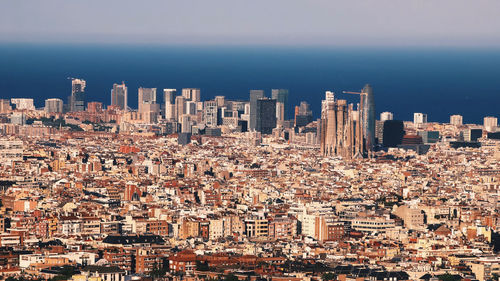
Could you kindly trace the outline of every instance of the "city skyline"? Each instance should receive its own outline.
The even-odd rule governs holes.
[[[46,0],[6,1],[0,1],[0,281],[469,281],[500,281],[500,35],[500,0],[146,0]]]
[[[40,108],[47,108],[47,100],[52,102],[55,100],[67,106],[65,111],[83,111],[87,109],[87,102],[98,102],[105,106],[110,106],[117,105],[121,110],[125,109],[139,112],[144,111],[152,111],[160,113],[160,107],[165,115],[165,111],[170,105],[170,117],[177,111],[175,99],[180,97],[185,101],[191,101],[191,91],[196,92],[195,101],[199,102],[208,101],[202,98],[201,89],[197,88],[180,88],[181,92],[177,93],[177,89],[171,88],[167,88],[159,89],[158,91],[163,91],[162,100],[158,99],[157,92],[157,88],[149,88],[141,87],[137,88],[138,107],[132,108],[127,105],[128,92],[125,81],[120,84],[114,83],[110,95],[110,103],[102,102],[107,98],[102,98],[101,101],[95,100],[86,100],[85,90],[87,81],[81,78],[71,78],[72,84],[71,93],[66,104],[61,97],[56,96],[42,100],[38,100],[35,98],[11,98],[11,100],[32,100],[31,107],[34,108],[35,104],[39,104],[44,105]],[[364,140],[371,144],[375,135],[374,119],[377,114],[374,108],[374,99],[371,86],[367,83],[360,92],[342,91],[336,92],[344,98],[351,94],[355,94],[360,96],[358,107],[362,102],[363,116],[370,116],[369,118],[363,117],[363,133],[364,137],[371,136]],[[284,112],[290,111],[294,108],[299,107],[299,104],[294,105],[288,104],[288,98],[289,94],[288,89],[271,89],[267,90],[249,89],[250,96],[249,103],[252,104],[252,99],[255,105],[258,99],[273,99],[277,101],[276,110],[276,116],[278,122],[283,117],[288,121],[291,116],[285,115]],[[396,117],[396,120],[408,121],[412,121],[417,124],[420,123],[434,122],[438,123],[438,121],[428,121],[428,114],[414,111],[412,119],[404,119]],[[381,111],[379,120],[394,120],[394,114],[389,111]],[[75,93],[80,94],[80,103],[78,108],[72,108],[72,98]],[[452,114],[449,116],[451,124],[458,124],[453,117],[460,117],[459,125],[463,123],[463,116]],[[114,103],[117,93],[117,88],[122,96],[121,104],[125,103],[126,107]],[[146,100],[144,103],[140,103],[144,91]],[[253,121],[249,121],[249,129],[255,129],[255,126],[250,125]],[[335,92],[327,90],[325,92],[335,96]],[[485,115],[484,118],[498,118],[493,116]],[[279,103],[284,103],[282,108],[277,107]],[[316,113],[321,120],[322,113]],[[244,99],[236,99],[236,101],[244,101]],[[64,112],[58,110],[49,112]],[[250,120],[252,120],[252,113],[250,113]],[[145,106],[149,109],[140,109]],[[305,102],[301,100],[300,105]],[[386,119],[388,113],[390,118]],[[285,96],[278,96],[283,93]],[[149,107],[154,106],[153,110]],[[269,93],[266,98],[267,91]],[[343,98],[342,102],[346,102]],[[50,107],[54,107],[51,103]],[[370,123],[374,125],[367,125]]]

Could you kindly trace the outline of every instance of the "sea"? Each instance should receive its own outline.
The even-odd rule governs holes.
[[[336,97],[354,103],[358,102],[359,96],[342,94],[342,91],[360,91],[367,82],[373,86],[377,114],[386,111],[393,112],[396,120],[412,120],[414,112],[426,113],[430,122],[448,122],[451,114],[463,114],[464,122],[482,124],[483,116],[500,116],[500,49],[489,48],[361,47],[304,47],[282,46],[178,46],[115,44],[40,44],[2,43],[0,47],[0,98],[33,97],[37,107],[42,107],[46,98],[61,98],[66,102],[71,90],[71,77],[87,80],[87,101],[97,101],[110,104],[110,94],[113,83],[125,82],[128,87],[129,107],[137,107],[137,87],[148,87],[157,88],[158,100],[163,101],[162,88],[201,88],[202,99],[210,99],[221,94],[228,99],[248,100],[250,89],[264,89],[267,96],[271,96],[271,89],[289,89],[289,113],[293,114],[293,107],[303,101],[308,101],[316,119],[320,116],[321,102],[327,90],[336,92]]]

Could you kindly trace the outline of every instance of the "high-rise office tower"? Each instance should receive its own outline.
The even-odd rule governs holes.
[[[284,104],[282,103],[276,102],[276,113],[277,124],[280,126],[282,126],[285,119],[284,116]]]
[[[164,93],[165,111],[165,119],[170,120],[176,120],[175,107],[176,89],[164,89]]]
[[[197,111],[196,102],[192,101],[187,101],[185,104],[185,114],[192,115],[196,115]]]
[[[58,98],[53,98],[49,99],[46,99],[45,102],[45,109],[44,107],[45,112],[52,113],[62,113],[63,111],[63,100],[62,100]]]
[[[181,128],[181,132],[184,133],[191,133],[192,131],[192,127],[191,116],[186,114],[183,114],[180,118]]]
[[[264,91],[262,90],[250,90],[250,119],[249,126],[248,126],[250,130],[254,130],[256,129],[257,117],[257,100],[258,100],[264,97]]]
[[[141,114],[141,118],[144,122],[149,123],[156,123],[157,119],[157,116],[159,112],[159,104],[156,103],[157,98],[156,93],[156,88],[146,88],[140,87],[138,90],[138,113]]]
[[[184,113],[185,115],[185,102],[186,104],[185,97],[183,96],[176,96],[175,99],[175,120],[179,122],[181,121],[180,117],[181,118]]]
[[[383,142],[383,128],[385,121],[377,120],[376,121],[376,141],[378,144],[382,144]]]
[[[295,118],[294,117],[296,127],[301,127],[305,126],[313,121],[313,117],[312,112],[310,109],[310,105],[306,102],[302,101],[299,106],[296,107]]]
[[[382,141],[381,141],[384,147],[397,147],[400,143],[401,145],[404,134],[405,134],[403,121],[395,120],[386,120],[383,124],[383,133]]]
[[[496,131],[496,130],[498,126],[498,119],[495,117],[487,116],[489,117],[484,117],[483,123],[485,130],[489,132]]]
[[[138,109],[139,113],[150,111],[155,107],[151,105],[156,105],[156,88],[146,88],[140,87],[138,90]]]
[[[298,115],[311,115],[312,117],[312,112],[310,108],[310,104],[305,101],[301,101],[299,107]]]
[[[205,101],[203,112],[203,118],[204,122],[207,127],[216,127],[218,122],[218,108],[217,103],[214,99],[210,101]]]
[[[272,99],[264,98],[259,98],[256,103],[256,125],[255,130],[263,134],[271,134],[273,129],[276,128],[277,121],[276,116],[276,100]]]
[[[202,101],[201,100],[201,93],[200,89],[196,88],[191,90],[191,101],[196,102]]]
[[[450,118],[450,123],[451,125],[460,126],[463,124],[463,116],[459,115],[451,115]]]
[[[225,105],[225,96],[217,96],[213,99],[216,101],[218,107],[224,107]]]
[[[127,110],[128,106],[128,96],[127,87],[126,87],[124,82],[121,83],[123,84],[113,84],[113,88],[111,91],[111,105],[117,106],[121,109],[123,110]]]
[[[289,117],[289,107],[288,103],[289,91],[286,89],[272,89],[272,99],[275,99],[277,102],[277,104],[282,104],[283,111],[282,112],[281,116],[277,116],[278,120],[282,120],[280,121],[287,120]]]
[[[414,123],[415,125],[419,124],[423,124],[427,123],[427,114],[421,113],[414,113]]]
[[[69,98],[69,107],[70,111],[84,111],[85,109],[85,93],[86,81],[82,79],[72,78],[72,90],[71,95]]]
[[[364,97],[364,103],[362,106],[362,111],[361,115],[363,120],[362,122],[363,126],[363,133],[365,137],[366,141],[366,145],[367,149],[372,150],[375,143],[375,121],[376,119],[375,104],[372,87],[368,84],[366,84],[362,91],[363,95],[361,97],[363,102]]]
[[[389,112],[382,112],[380,115],[380,121],[382,121],[393,120],[393,113]]]
[[[201,100],[201,96],[200,89],[196,88],[185,88],[183,89],[182,90],[182,96],[184,97],[186,101],[192,101],[197,102]]]
[[[139,105],[144,104],[152,104],[156,103],[156,88],[146,88],[140,87],[138,90],[138,103]]]

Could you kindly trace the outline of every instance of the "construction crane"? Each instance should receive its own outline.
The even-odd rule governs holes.
[[[348,94],[353,94],[363,96],[363,95],[366,96],[367,94],[368,93],[360,92],[354,92],[348,91],[344,91],[341,93]]]

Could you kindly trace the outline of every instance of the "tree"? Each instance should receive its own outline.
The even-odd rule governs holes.
[[[452,275],[448,273],[445,274],[437,276],[439,280],[444,281],[459,281],[463,279],[458,275]]]
[[[500,275],[496,273],[494,273],[490,276],[492,277],[488,280],[495,281],[496,281],[500,280],[499,277],[500,279]]]
[[[229,274],[225,276],[223,280],[226,281],[237,281],[239,280],[238,277],[233,274]]]
[[[151,272],[150,271],[150,276],[154,279],[156,279],[165,276],[166,272],[166,271],[165,267],[161,268],[157,265],[159,264],[155,262],[153,266],[153,268]]]
[[[196,270],[201,271],[209,271],[209,266],[207,262],[196,261]]]
[[[337,280],[336,279],[336,275],[333,273],[331,272],[327,272],[329,273],[324,273],[322,276],[322,280],[325,281]]]

